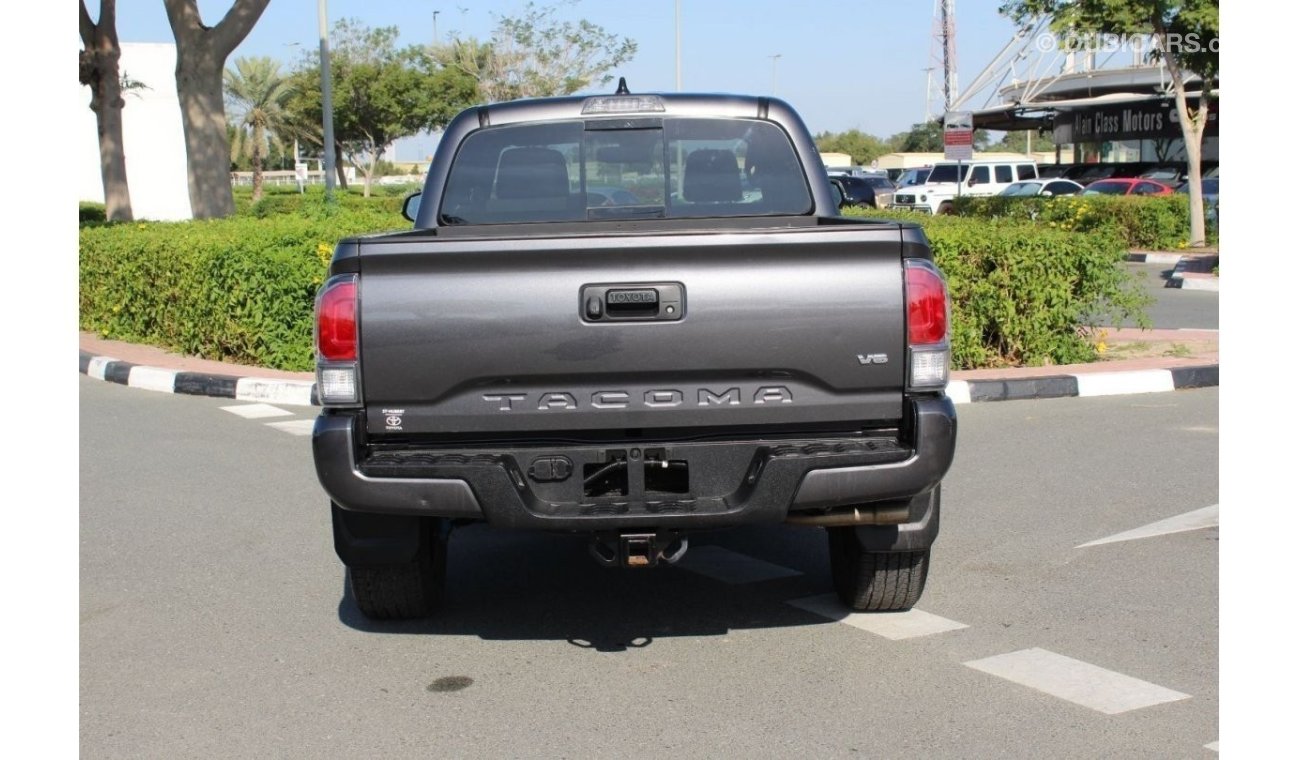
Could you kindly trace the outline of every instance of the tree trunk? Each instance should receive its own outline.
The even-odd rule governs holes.
[[[237,0],[219,23],[213,27],[204,26],[200,17],[196,0],[163,0],[176,43],[176,84],[185,136],[188,168],[189,191],[193,216],[200,219],[230,216],[234,211],[230,171],[230,148],[226,130],[222,77],[226,58],[245,37],[267,6],[269,0]]]
[[[112,64],[101,69],[101,75],[97,84],[98,97],[92,97],[92,109],[95,100],[99,100],[99,106],[96,110],[101,168],[101,178],[103,186],[106,218],[110,221],[132,221],[133,215],[125,163],[122,114],[124,103],[121,92],[116,54]]]
[[[224,59],[215,55],[208,40],[200,37],[182,45],[178,44],[176,75],[177,90],[184,129],[188,168],[188,185],[193,216],[198,219],[226,217],[235,213],[229,166],[230,147],[227,139],[222,76]]]
[[[263,196],[263,168],[264,158],[262,152],[262,145],[266,134],[260,123],[253,126],[253,137],[254,143],[252,149],[253,177],[253,185],[252,200],[255,204]]]
[[[335,167],[339,188],[346,193],[348,186],[345,172],[343,147],[341,142],[336,141],[335,146]]]
[[[374,175],[377,163],[377,156],[373,144],[369,150],[364,171],[365,172],[364,181],[363,197],[367,198],[371,197],[371,189]]]
[[[1201,179],[1201,142],[1208,115],[1208,105],[1213,82],[1202,80],[1201,93],[1196,111],[1189,110],[1184,79],[1185,73],[1170,49],[1168,33],[1158,13],[1151,21],[1162,46],[1162,58],[1174,86],[1177,110],[1187,163],[1190,212],[1190,230],[1188,246],[1194,248],[1205,246],[1205,226],[1204,203]]]
[[[92,24],[83,1],[80,8],[81,31],[84,47],[80,54],[79,78],[81,83],[89,86],[92,93],[90,107],[96,115],[106,219],[110,221],[132,221],[133,215],[125,164],[122,117],[122,110],[125,104],[122,95],[119,69],[120,51],[115,26],[115,2],[102,2],[99,24]]]

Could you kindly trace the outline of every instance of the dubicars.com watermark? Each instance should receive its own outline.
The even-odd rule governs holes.
[[[1099,53],[1104,54],[1136,51],[1145,53],[1169,51],[1178,54],[1195,54],[1203,52],[1219,53],[1219,39],[1215,37],[1205,37],[1196,33],[1181,34],[1171,33],[1163,36],[1151,35],[1087,34],[1043,32],[1036,37],[1035,44],[1039,51],[1046,53],[1055,51],[1081,53]]]

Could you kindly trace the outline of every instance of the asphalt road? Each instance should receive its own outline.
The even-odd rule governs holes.
[[[1204,291],[1167,287],[1174,266],[1170,264],[1152,264],[1131,262],[1124,265],[1142,281],[1144,289],[1155,298],[1155,303],[1146,310],[1153,329],[1219,329],[1219,293],[1215,291]],[[1118,326],[1132,327],[1137,325],[1131,320]]]
[[[957,460],[944,485],[944,520],[927,589],[913,617],[855,616],[842,623],[789,604],[830,591],[824,532],[775,526],[696,535],[686,566],[634,572],[597,567],[578,538],[466,528],[451,538],[449,600],[436,622],[377,625],[360,618],[344,591],[343,570],[332,551],[327,505],[314,476],[305,429],[312,411],[248,420],[223,409],[240,402],[152,393],[80,378],[80,747],[86,757],[559,757],[659,755],[693,757],[1209,757],[1218,735],[1218,527],[1077,548],[1082,544],[1217,504],[1218,389],[1122,397],[1061,399],[962,406]],[[1114,712],[1118,703],[1154,694],[1159,703]],[[930,633],[897,639],[903,623]]]

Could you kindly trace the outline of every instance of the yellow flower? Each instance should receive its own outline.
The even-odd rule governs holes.
[[[1103,341],[1099,341],[1096,345],[1096,349],[1099,354],[1105,353],[1107,349],[1107,344]]]

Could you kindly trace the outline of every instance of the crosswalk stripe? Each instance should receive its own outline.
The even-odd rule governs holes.
[[[270,427],[298,436],[306,436],[311,434],[316,420],[308,419],[306,420],[294,420],[266,423]]]
[[[719,546],[706,545],[691,548],[675,566],[730,584],[744,584],[768,580],[776,578],[796,576],[803,574],[798,571],[735,552]]]
[[[1138,528],[1082,544],[1074,548],[1082,548],[1117,542],[1139,539],[1218,526],[1219,522],[1219,505],[1214,505],[1163,520]]]
[[[281,416],[289,416],[294,413],[268,404],[258,403],[244,404],[220,407],[224,410],[246,419],[257,419]]]
[[[1109,715],[1121,713],[1158,704],[1192,698],[1186,694],[1042,649],[1033,648],[963,663],[969,667]]]
[[[786,601],[787,604],[892,640],[901,640],[967,628],[966,624],[941,617],[915,608],[905,612],[879,612],[871,613],[853,612],[843,605],[835,593]]]

